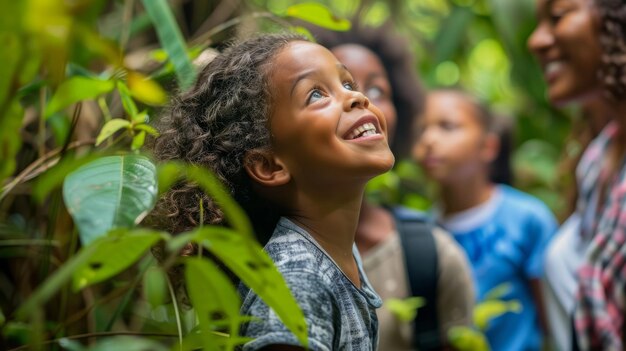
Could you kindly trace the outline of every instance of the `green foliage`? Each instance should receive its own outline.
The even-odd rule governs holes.
[[[45,115],[47,117],[60,110],[70,105],[83,100],[89,99],[93,99],[101,95],[109,92],[113,90],[115,86],[114,82],[110,80],[104,80],[77,76],[65,81],[58,87],[56,92],[46,106]]]
[[[417,315],[418,309],[426,304],[426,299],[419,297],[411,297],[404,299],[397,299],[391,298],[384,301],[385,307],[401,321],[404,322],[410,322],[414,320]]]
[[[87,245],[113,228],[132,227],[142,220],[153,207],[156,201],[157,187],[156,167],[146,157],[135,155],[103,157],[81,167],[66,177],[64,183],[63,191],[65,203],[79,230],[83,245]]]
[[[188,88],[194,83],[196,76],[196,71],[192,65],[187,55],[186,46],[172,13],[166,0],[143,0],[142,2],[152,21],[161,43],[174,67],[180,87],[184,90]]]
[[[297,18],[302,20],[331,30],[342,31],[350,30],[351,24],[348,20],[335,17],[329,10],[327,7],[317,3],[302,3],[288,7],[286,13],[287,16]]]

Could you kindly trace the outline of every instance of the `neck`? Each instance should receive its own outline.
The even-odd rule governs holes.
[[[487,175],[467,178],[457,184],[452,183],[442,184],[440,188],[443,205],[443,213],[444,217],[464,211],[484,203],[489,200],[493,192],[494,184],[489,181]]]
[[[346,275],[359,287],[360,282],[358,271],[352,252],[364,190],[365,184],[350,187],[346,186],[341,189],[325,189],[321,192],[317,186],[309,191],[301,189],[297,193],[297,197],[293,200],[292,211],[286,216],[291,220],[309,232],[313,237],[339,266]]]

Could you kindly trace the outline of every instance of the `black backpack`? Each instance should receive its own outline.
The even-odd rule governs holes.
[[[395,219],[398,232],[400,236],[407,272],[411,295],[421,297],[426,300],[426,304],[418,309],[414,324],[414,330],[413,347],[421,351],[441,349],[442,345],[440,338],[439,323],[437,309],[438,257],[433,232],[435,226],[430,217],[423,213],[401,207],[396,207],[391,209]]]

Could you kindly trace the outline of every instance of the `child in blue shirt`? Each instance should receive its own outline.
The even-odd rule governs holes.
[[[194,87],[176,99],[167,118],[156,151],[161,159],[180,159],[210,168],[226,186],[248,213],[259,237],[271,236],[265,249],[274,261],[304,313],[308,328],[309,346],[311,350],[376,350],[378,322],[374,311],[382,303],[367,281],[354,246],[354,238],[365,185],[371,178],[393,167],[394,159],[387,142],[387,128],[384,116],[357,88],[350,73],[327,49],[294,34],[260,35],[232,46],[219,55],[203,69]],[[242,314],[256,317],[241,329],[241,336],[254,338],[243,346],[244,350],[272,349],[289,350],[303,349],[273,311],[252,291],[242,286]],[[223,223],[224,219],[218,209],[191,184],[170,193],[171,215],[178,220],[179,230],[196,225],[202,217],[206,223]],[[199,199],[203,199],[204,217],[200,216]]]
[[[418,138],[412,153],[428,176],[440,186],[441,223],[464,249],[472,266],[478,301],[482,300],[490,290],[504,283],[511,287],[501,300],[518,300],[523,308],[519,313],[509,312],[492,320],[485,333],[493,350],[539,350],[542,346],[542,329],[546,326],[543,317],[540,282],[545,247],[558,225],[551,211],[539,200],[509,186],[495,183],[490,180],[490,167],[498,155],[500,139],[493,129],[493,118],[488,110],[464,92],[450,89],[434,91],[428,95],[425,112],[417,122]]]

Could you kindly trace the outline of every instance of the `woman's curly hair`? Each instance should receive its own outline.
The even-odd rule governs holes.
[[[161,135],[154,143],[153,150],[157,161],[178,160],[210,169],[248,213],[262,218],[264,214],[250,213],[251,204],[258,201],[251,189],[251,183],[244,169],[245,154],[248,150],[268,148],[270,144],[270,133],[268,121],[272,103],[269,81],[275,56],[290,42],[308,40],[302,36],[286,33],[261,35],[231,46],[205,66],[200,73],[194,87],[174,98],[169,109],[161,119],[159,128]],[[205,224],[225,224],[223,214],[213,201],[194,183],[185,182],[176,185],[160,199],[151,217],[156,225],[174,234],[189,230],[200,224],[201,218]]]
[[[414,67],[414,58],[405,39],[394,32],[392,24],[388,22],[378,27],[366,27],[360,24],[357,19],[353,19],[351,30],[344,32],[334,32],[323,30],[318,27],[310,29],[318,43],[330,49],[345,44],[357,44],[367,48],[376,54],[381,61],[388,76],[392,91],[392,101],[397,112],[397,121],[395,137],[390,146],[394,154],[398,156],[406,156],[411,145],[410,134],[411,125],[414,118],[421,113],[424,101],[424,92]]]
[[[621,99],[626,97],[626,1],[622,0],[595,0],[595,5],[599,13],[600,19],[600,40],[603,50],[603,54],[602,59],[603,63],[600,73],[603,83],[611,97],[615,99]]]

